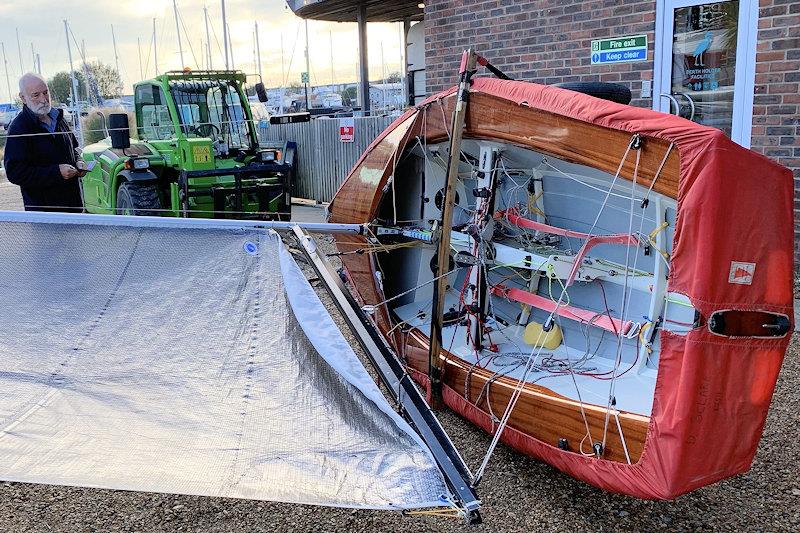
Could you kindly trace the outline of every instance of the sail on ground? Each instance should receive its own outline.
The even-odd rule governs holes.
[[[4,303],[0,324],[0,480],[243,498],[361,508],[411,508],[441,505],[446,486],[430,453],[410,427],[391,409],[350,348],[276,234],[256,229],[165,228],[136,219],[141,227],[92,225],[104,217],[61,217],[65,224],[27,214],[33,222],[0,221],[0,289]]]

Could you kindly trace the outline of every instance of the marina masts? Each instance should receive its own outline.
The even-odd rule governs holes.
[[[70,69],[71,83],[71,93],[73,116],[76,117],[75,124],[75,128],[77,132],[80,145],[84,146],[84,140],[82,128],[80,122],[80,115],[77,98],[78,91],[77,88],[77,81],[75,75],[72,57],[70,39],[70,32],[67,19],[64,19],[64,24]]]
[[[225,61],[225,65],[226,71],[230,69],[229,51],[228,44],[228,28],[226,20],[225,0],[221,0],[222,19],[223,33],[223,41]]]
[[[18,28],[15,28],[16,32],[16,37],[17,41],[19,58],[20,68],[20,75],[24,74],[25,71],[22,58],[21,46],[20,41]]]
[[[111,25],[112,41],[114,50],[115,64],[116,69],[118,76],[120,73],[119,62],[119,58],[117,48],[115,36],[114,27],[112,23]]]
[[[206,40],[207,66],[208,70],[213,70],[213,65],[211,52],[210,39],[208,17],[208,11],[205,5],[203,9],[204,13],[205,24]]]
[[[173,0],[173,5],[174,13],[176,28],[176,34],[179,48],[180,60],[180,67],[181,69],[185,66],[181,40],[180,31],[179,16],[177,6],[177,1]]]
[[[257,21],[254,23],[255,27],[255,40],[256,48],[257,68],[257,72],[261,81],[263,82],[262,75],[262,70],[260,50],[260,41],[259,36],[258,25]]]
[[[141,44],[140,37],[137,37],[137,47],[139,64],[140,78],[140,79],[144,79],[144,77],[142,67],[141,48]]]
[[[153,43],[154,65],[155,74],[157,77],[158,73],[157,50],[157,41],[156,22],[156,18],[153,18]]]
[[[0,47],[2,47],[3,60],[5,71],[6,80],[8,93],[9,97],[9,102],[14,102],[14,96],[11,91],[10,78],[8,68],[8,63],[5,50],[4,43],[0,43]]]

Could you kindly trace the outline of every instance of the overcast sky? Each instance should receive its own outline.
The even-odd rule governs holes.
[[[34,70],[31,45],[41,57],[42,73],[47,79],[60,70],[68,70],[68,57],[63,20],[67,19],[77,43],[85,42],[87,60],[99,60],[113,66],[115,62],[111,27],[113,23],[125,93],[130,94],[132,83],[140,79],[137,38],[141,40],[142,68],[144,78],[154,76],[154,62],[152,46],[152,19],[156,17],[159,72],[181,67],[172,0],[0,0],[0,41],[4,45],[12,92],[17,93],[16,83],[21,73],[16,33],[18,28],[23,72]],[[288,83],[299,80],[304,69],[304,23],[292,13],[283,0],[226,0],[226,11],[233,47],[234,66],[249,73],[257,72],[254,57],[254,22],[258,22],[263,77],[267,86],[280,86],[282,77],[281,44],[283,40],[283,69]],[[355,81],[357,69],[357,29],[355,23],[335,23],[308,21],[312,84]],[[185,67],[207,67],[200,43],[206,39],[203,11],[205,5],[208,9],[211,38],[212,67],[224,67],[221,0],[177,0],[178,9],[183,20],[181,31]],[[369,75],[374,80],[399,69],[401,61],[400,24],[369,24]],[[0,68],[0,101],[8,101],[4,70]],[[80,54],[72,42],[73,60],[77,66]],[[331,41],[336,55],[331,57]]]

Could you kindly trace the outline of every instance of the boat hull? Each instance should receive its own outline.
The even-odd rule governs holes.
[[[678,211],[670,261],[669,290],[687,297],[702,319],[721,309],[760,310],[784,315],[792,322],[792,176],[788,170],[736,145],[719,132],[676,117],[599,100],[560,89],[519,82],[476,79],[472,91],[464,138],[485,139],[535,150],[572,163],[587,165],[613,174],[632,134],[639,133],[647,138],[637,169],[629,160],[618,169],[619,176],[677,200]],[[619,411],[619,425],[604,405],[589,405],[563,397],[545,387],[528,383],[500,440],[573,476],[603,489],[649,499],[668,499],[748,470],[759,442],[789,335],[776,338],[724,337],[713,333],[702,323],[682,334],[659,331],[660,353],[650,416]],[[447,120],[452,112],[453,90],[431,97],[427,103],[399,118],[363,155],[331,203],[331,222],[369,223],[375,220],[402,151],[419,139],[434,143],[447,139]],[[494,431],[517,380],[474,370],[471,363],[443,350],[444,402],[453,410],[490,433]],[[401,334],[385,305],[378,305],[374,317],[378,327],[406,363],[413,378],[427,387],[427,331],[412,329]],[[341,257],[355,296],[364,304],[376,305],[387,299],[375,275],[379,268],[371,255],[348,254]],[[608,432],[603,457],[580,452],[586,426]],[[731,283],[728,274],[733,261],[759,265],[749,285]],[[366,239],[356,236],[338,236],[337,245],[343,253],[365,247]],[[625,437],[630,465],[623,452],[618,427]],[[489,380],[492,395],[480,395]],[[566,449],[558,448],[559,439],[566,439]],[[583,452],[592,451],[587,440]]]

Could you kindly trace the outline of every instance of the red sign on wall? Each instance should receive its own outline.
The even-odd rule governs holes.
[[[350,117],[340,118],[339,130],[341,142],[354,142],[354,118]]]

